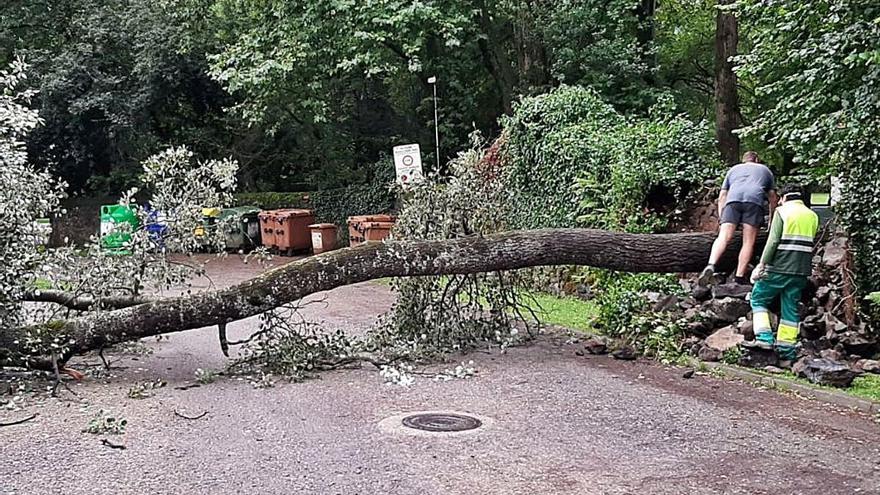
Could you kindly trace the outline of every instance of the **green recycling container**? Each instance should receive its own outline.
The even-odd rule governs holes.
[[[260,209],[253,206],[243,206],[234,208],[226,208],[222,210],[219,216],[219,222],[223,225],[225,230],[226,244],[227,249],[237,250],[250,249],[260,245],[261,241],[261,232],[259,218]]]
[[[121,254],[129,254],[123,248],[131,239],[131,233],[140,225],[134,208],[128,205],[113,204],[115,205],[102,205],[100,212],[100,243],[101,247]],[[130,225],[130,230],[120,227],[121,223]]]

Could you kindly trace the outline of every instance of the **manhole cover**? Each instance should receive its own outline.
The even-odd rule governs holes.
[[[479,419],[469,416],[447,413],[426,413],[408,416],[403,418],[402,422],[404,426],[415,429],[432,432],[457,432],[475,429],[481,427],[482,423]]]

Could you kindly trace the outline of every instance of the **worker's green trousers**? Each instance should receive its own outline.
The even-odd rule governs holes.
[[[756,335],[763,332],[772,332],[769,312],[768,308],[775,297],[780,296],[781,302],[781,316],[776,340],[782,343],[793,344],[797,341],[799,325],[798,303],[801,297],[801,293],[807,284],[807,277],[800,275],[790,275],[775,273],[768,273],[766,277],[757,281],[753,288],[751,295],[751,304],[753,311],[753,327]]]

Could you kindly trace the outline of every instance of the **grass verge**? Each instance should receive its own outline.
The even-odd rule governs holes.
[[[743,369],[770,378],[783,379],[813,388],[823,390],[840,392],[863,399],[880,402],[880,375],[876,374],[866,374],[855,379],[849,388],[840,388],[816,384],[804,378],[795,375],[789,371],[779,374],[770,373],[759,369],[749,368],[741,368]]]
[[[852,386],[844,391],[858,397],[876,401],[880,401],[880,375],[876,374],[868,374],[857,378],[853,382]]]
[[[572,297],[562,297],[541,293],[531,293],[530,306],[542,323],[588,332],[593,330],[592,320],[598,313],[597,305],[591,301],[586,301]]]

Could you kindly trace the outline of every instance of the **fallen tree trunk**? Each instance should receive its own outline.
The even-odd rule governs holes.
[[[326,253],[270,270],[255,278],[228,288],[150,302],[122,309],[97,313],[44,326],[54,335],[64,335],[68,340],[71,354],[99,348],[119,342],[226,323],[257,315],[312,294],[342,286],[379,278],[482,273],[554,265],[578,265],[632,272],[674,273],[699,271],[705,265],[714,237],[711,233],[674,234],[629,234],[586,229],[548,229],[502,233],[490,236],[441,241],[398,241],[373,244]],[[27,354],[23,345],[28,334],[42,329],[31,327],[0,332],[0,352],[5,351],[7,356]],[[737,238],[730,246],[722,263],[730,263],[735,257],[741,241]]]

